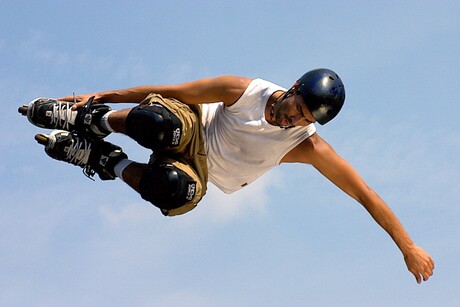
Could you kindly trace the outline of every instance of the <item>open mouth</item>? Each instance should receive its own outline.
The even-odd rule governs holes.
[[[289,117],[285,116],[280,116],[278,120],[278,122],[279,126],[283,127],[287,127],[292,126],[292,124]]]

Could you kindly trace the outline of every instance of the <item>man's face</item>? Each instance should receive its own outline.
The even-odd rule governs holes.
[[[293,94],[283,99],[274,110],[274,117],[275,123],[279,126],[283,128],[288,128],[296,126],[306,126],[316,121],[307,107],[303,101],[302,97],[297,94]]]

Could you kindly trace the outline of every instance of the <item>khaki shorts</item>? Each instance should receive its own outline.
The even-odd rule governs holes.
[[[170,149],[159,152],[155,152],[151,155],[149,163],[152,164],[155,160],[163,161],[171,164],[188,174],[197,184],[194,198],[179,208],[169,210],[161,209],[162,213],[167,216],[171,216],[183,214],[195,208],[206,192],[208,178],[207,159],[204,145],[203,130],[201,119],[202,114],[200,105],[188,105],[172,98],[164,98],[158,94],[150,94],[140,104],[152,104],[156,103],[162,105],[179,118],[182,124],[182,134],[179,145]]]

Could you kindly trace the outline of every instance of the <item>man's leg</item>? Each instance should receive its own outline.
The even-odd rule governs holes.
[[[184,213],[194,208],[203,195],[204,189],[201,184],[196,173],[189,165],[170,159],[159,159],[150,164],[142,164],[125,159],[119,162],[115,167],[115,174],[132,188],[137,191],[144,200],[148,201],[161,210],[164,215],[174,215]],[[126,161],[130,161],[125,167],[119,167]]]
[[[122,110],[115,110],[107,113],[107,115],[103,116],[102,121],[101,119],[101,124],[112,131],[115,132],[126,134],[126,129],[125,125],[126,119],[128,115],[131,111],[133,109],[124,109]]]
[[[177,147],[181,141],[187,142],[187,138],[181,138],[182,134],[182,124],[178,117],[160,104],[154,104],[150,105],[140,105],[130,109],[116,110],[110,111],[102,116],[99,125],[101,129],[106,131],[122,133],[130,137],[144,147],[152,150],[157,153],[164,152]],[[138,191],[137,184],[138,180],[131,180],[132,175],[142,167],[138,165],[131,168],[126,160],[115,169],[118,175]],[[127,167],[129,174],[122,174]],[[145,169],[145,165],[141,166]]]
[[[122,152],[121,148],[106,141],[82,137],[74,133],[62,130],[55,130],[48,135],[40,134],[36,136],[37,141],[45,146],[45,152],[51,157],[83,168],[86,175],[91,178],[96,172],[102,180],[112,180],[119,177],[140,194],[142,198],[150,202],[161,210],[166,215],[172,215],[169,213],[187,204],[192,209],[201,197],[199,193],[202,189],[192,168],[175,160],[165,159],[159,159],[149,164],[142,164],[128,160],[126,154]]]
[[[115,167],[115,173],[119,178],[125,182],[134,189],[139,192],[139,185],[140,179],[142,175],[149,166],[148,164],[137,163],[133,161],[127,159],[121,161]],[[126,122],[128,115],[137,107],[129,109],[115,110],[108,112],[101,118],[101,122],[100,124],[104,129],[112,132],[121,133],[129,136],[126,129]],[[138,129],[146,129],[145,124],[143,125],[139,125]],[[139,142],[135,137],[134,139]],[[148,149],[154,149],[153,147]],[[144,122],[147,120],[143,120]]]
[[[50,135],[40,134],[35,137],[44,146],[46,153],[53,158],[82,167],[86,175],[92,177],[96,172],[103,181],[119,177],[135,190],[139,192],[142,197],[161,209],[165,215],[181,214],[194,207],[201,197],[202,193],[196,193],[197,187],[202,185],[195,172],[194,168],[175,160],[161,159],[148,164],[137,163],[129,160],[119,147],[102,139],[113,131],[125,134],[137,141],[140,145],[153,150],[158,154],[167,154],[171,149],[177,154],[187,147],[190,139],[190,129],[194,124],[186,120],[187,137],[182,137],[182,122],[184,114],[180,113],[173,106],[174,113],[160,103],[152,103],[140,105],[133,108],[113,112],[110,107],[102,104],[93,104],[91,99],[84,107],[76,110],[72,109],[73,103],[61,101],[49,98],[40,98],[19,109],[22,114],[27,116],[30,122],[38,127],[64,130],[54,130]],[[192,121],[197,122],[196,114],[190,111],[195,117]],[[155,97],[163,102],[161,97]],[[182,103],[180,108],[185,109]]]
[[[120,147],[103,140],[79,136],[72,132],[61,130],[54,130],[49,135],[43,134],[37,134],[35,137],[38,142],[45,146],[45,152],[54,159],[66,162],[83,168],[85,174],[90,177],[97,173],[102,180],[112,180],[116,178],[114,171],[114,167],[121,161],[127,161],[127,156]]]
[[[139,163],[126,159],[120,161],[114,168],[114,172],[116,176],[126,183],[132,188],[138,192],[140,192],[139,185],[142,175],[148,168],[150,166],[147,164]]]
[[[191,166],[175,160],[159,158],[148,164],[139,163],[126,159],[121,160],[114,168],[115,175],[125,182],[140,194],[142,198],[150,202],[160,209],[166,215],[182,214],[194,208],[201,197],[204,190],[198,176]],[[167,150],[176,146],[175,142],[179,143],[181,134],[182,124],[176,116],[164,107],[160,105],[138,106],[134,108],[108,112],[101,120],[101,124],[107,131],[123,133],[135,140],[141,145],[158,153],[167,154]]]

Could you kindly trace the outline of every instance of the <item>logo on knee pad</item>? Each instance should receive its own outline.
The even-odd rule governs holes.
[[[196,188],[196,183],[190,183],[192,184],[188,184],[188,189],[186,197],[186,200],[189,201],[193,200],[194,196],[195,196]]]
[[[105,167],[109,159],[110,158],[104,155],[101,155],[99,162],[100,165],[104,167]]]
[[[174,146],[178,146],[180,142],[181,134],[181,129],[179,128],[175,128],[177,129],[173,130],[172,142],[171,145]]]

